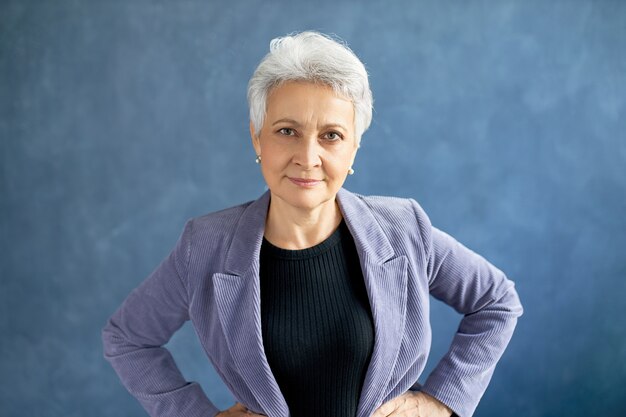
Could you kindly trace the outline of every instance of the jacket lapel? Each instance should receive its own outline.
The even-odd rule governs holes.
[[[251,410],[275,417],[289,416],[287,404],[271,371],[264,350],[261,325],[259,265],[259,256],[270,198],[268,191],[249,205],[240,218],[230,247],[226,255],[225,272],[214,274],[215,299],[227,344],[240,373],[263,410]],[[347,225],[355,241],[368,294],[374,322],[375,338],[372,355],[365,377],[356,417],[367,417],[378,407],[385,396],[403,336],[406,311],[407,261],[404,256],[394,257],[393,248],[366,204],[359,197],[342,188],[337,195],[337,200]]]
[[[388,394],[389,382],[394,369],[405,328],[407,292],[407,260],[405,256],[396,257],[392,246],[366,203],[357,196],[342,188],[338,194],[338,201],[346,222],[355,241],[370,302],[375,330],[374,347],[363,385],[357,411],[357,417],[368,417],[377,409]]]
[[[270,197],[269,190],[249,205],[242,215],[237,225],[231,245],[226,255],[225,273],[217,273],[213,275],[216,303],[228,347],[240,374],[262,409],[252,411],[270,416],[288,416],[288,406],[273,375],[265,354],[262,337],[260,299],[259,256],[265,227],[265,223]]]
[[[261,413],[271,416],[288,416],[288,406],[272,373],[265,354],[262,338],[261,326],[259,276],[258,267],[254,267],[240,276],[214,273],[215,297],[226,340],[235,364],[240,374],[262,409],[258,410],[250,409],[256,413]]]

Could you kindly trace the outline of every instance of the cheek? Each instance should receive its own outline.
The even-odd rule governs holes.
[[[284,171],[289,164],[290,159],[288,155],[280,150],[272,147],[264,148],[264,155],[266,155],[262,160],[262,171],[266,174],[275,176],[280,173]]]
[[[334,157],[329,165],[331,170],[336,174],[343,174],[343,172],[348,170],[351,162],[351,155],[348,151]]]

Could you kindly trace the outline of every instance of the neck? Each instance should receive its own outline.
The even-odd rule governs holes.
[[[339,225],[342,219],[341,212],[335,198],[313,209],[304,209],[291,206],[272,194],[265,226],[265,238],[274,245],[286,249],[302,249],[314,246],[329,237]]]

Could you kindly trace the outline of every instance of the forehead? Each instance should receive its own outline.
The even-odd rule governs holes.
[[[273,88],[268,98],[266,111],[268,119],[290,118],[304,123],[311,120],[340,123],[352,126],[354,119],[354,105],[349,99],[335,93],[331,87],[323,84],[295,81],[290,81]]]

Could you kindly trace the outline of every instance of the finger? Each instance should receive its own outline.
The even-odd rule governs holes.
[[[408,404],[404,404],[396,408],[390,416],[395,417],[421,417],[422,415],[427,416],[431,416],[428,414],[424,414],[420,413],[421,410],[415,406],[409,406]]]
[[[394,409],[388,412],[385,416],[394,417],[416,417],[431,416],[428,412],[424,413],[424,410],[422,410],[420,403],[418,399],[419,395],[415,395],[414,393],[407,393],[403,395],[394,399],[393,402]]]
[[[245,407],[242,403],[236,402],[229,410],[232,412],[236,412],[238,416],[239,415],[248,414],[249,412],[246,406]]]
[[[423,414],[418,414],[418,411],[415,409],[407,409],[393,415],[393,417],[418,417],[422,415]]]
[[[236,404],[231,407],[232,411],[242,412],[246,412],[247,410],[247,408],[242,404],[238,402]]]
[[[371,417],[386,417],[391,415],[397,408],[397,402],[396,400],[392,400],[385,403],[378,408]]]
[[[262,414],[257,414],[251,411],[244,405],[240,403],[237,403],[234,408],[236,407],[236,411],[238,411],[247,416],[254,417],[268,417]]]

